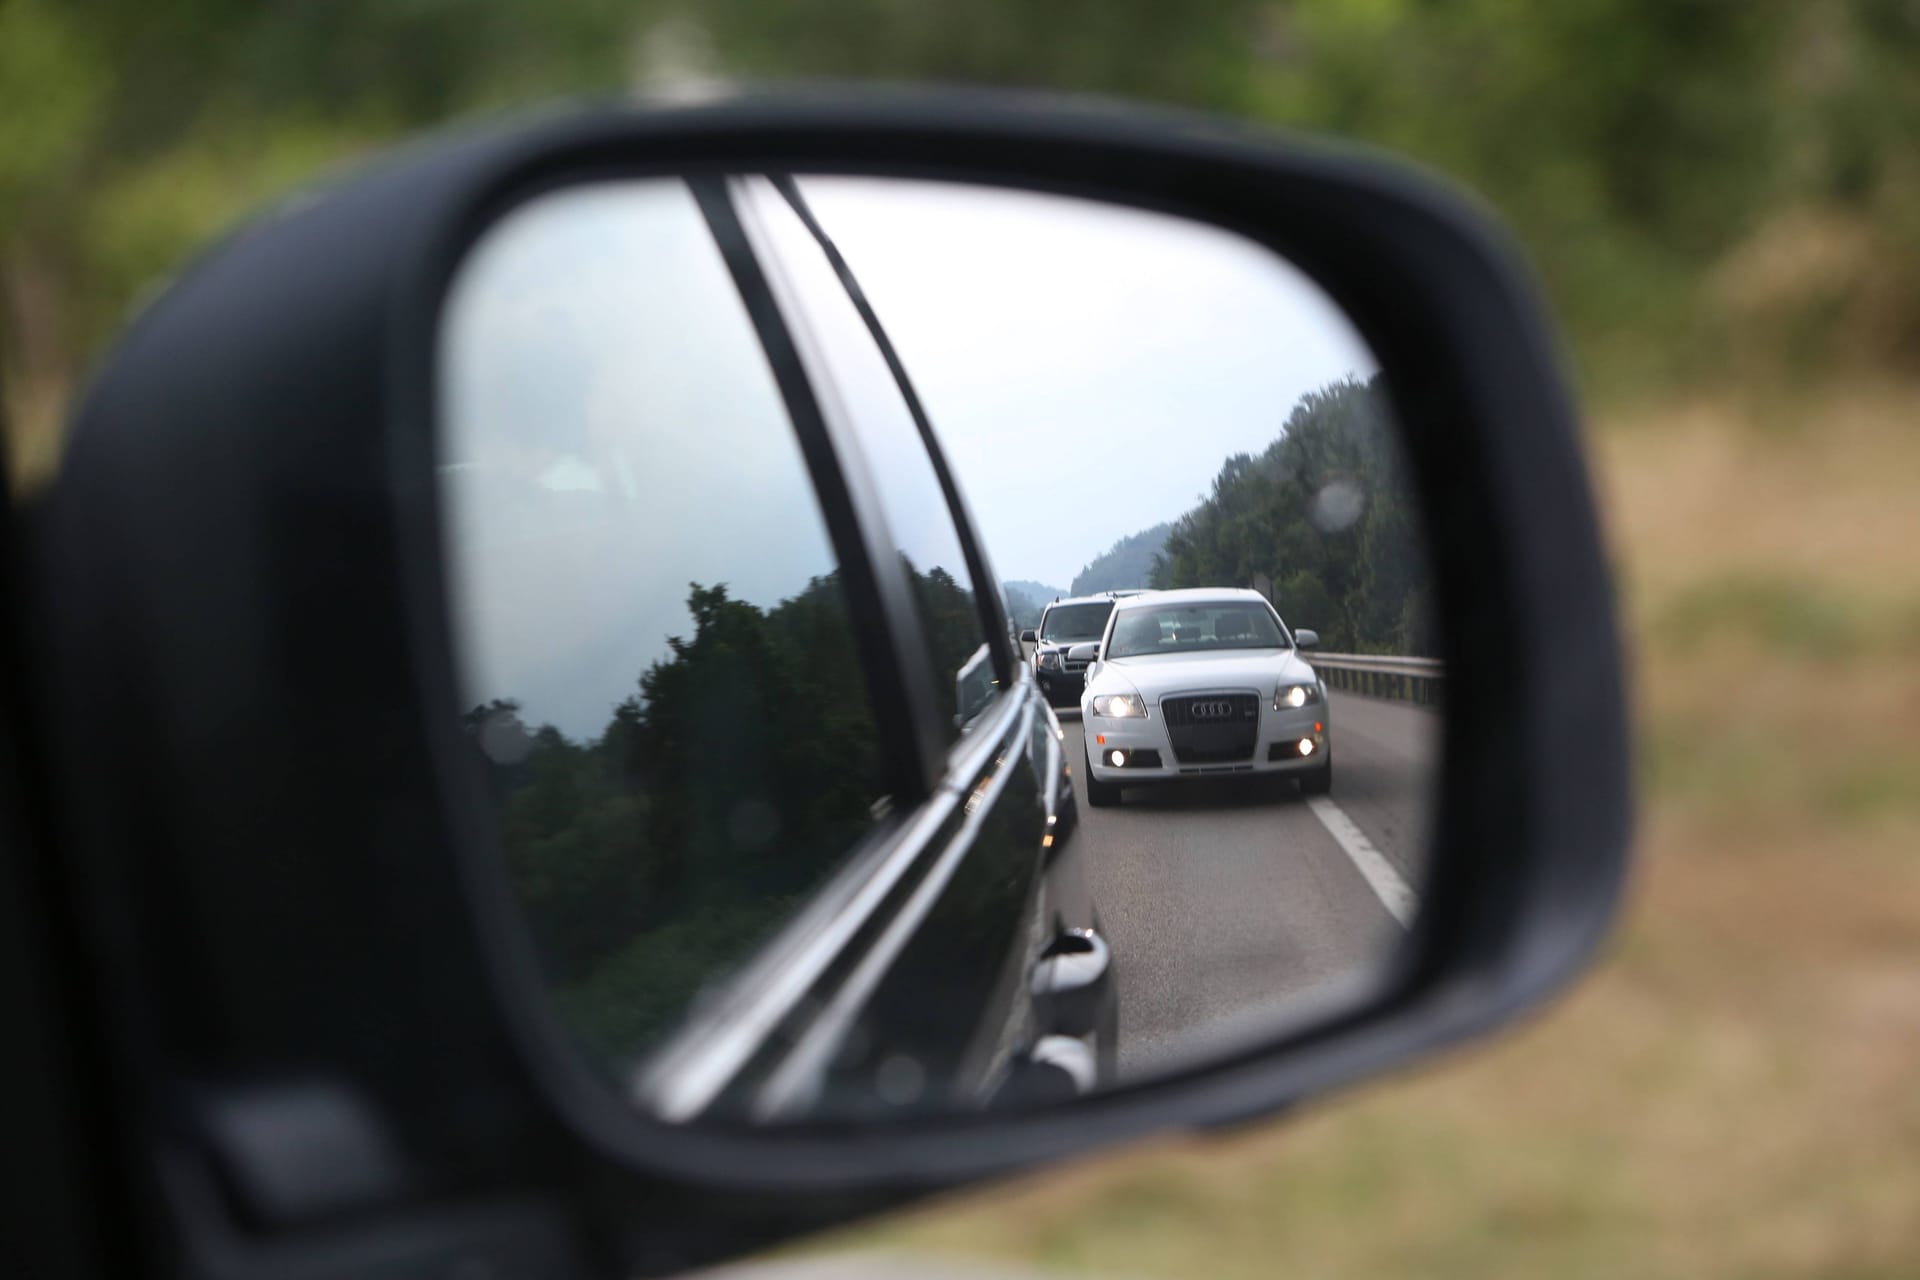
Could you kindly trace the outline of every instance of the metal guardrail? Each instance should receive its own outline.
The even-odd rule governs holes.
[[[1301,654],[1331,687],[1370,696],[1390,698],[1422,705],[1438,705],[1443,701],[1444,663],[1438,659],[1380,655],[1324,653],[1311,650]]]

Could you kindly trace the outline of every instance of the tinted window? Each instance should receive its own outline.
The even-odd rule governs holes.
[[[865,833],[878,798],[876,732],[836,562],[802,455],[743,304],[687,188],[675,181],[613,183],[546,196],[512,213],[481,240],[451,292],[444,327],[441,491],[465,723],[485,771],[514,886],[569,1022],[614,1062],[628,1062],[671,1030],[700,986],[738,964]]]
[[[1047,641],[1096,640],[1101,636],[1114,605],[1103,603],[1058,606],[1049,610],[1043,622],[1040,638]]]
[[[944,722],[964,721],[990,702],[991,683],[984,697],[979,676],[987,638],[981,626],[957,529],[917,426],[890,368],[826,255],[800,217],[768,181],[754,178],[735,186],[754,226],[766,236],[770,271],[778,272],[798,297],[800,342],[817,350],[829,376],[820,394],[838,399],[854,429],[880,495],[888,525],[912,579]]]
[[[1259,603],[1228,603],[1129,609],[1116,620],[1107,657],[1120,658],[1205,649],[1285,647],[1287,643],[1271,613]]]

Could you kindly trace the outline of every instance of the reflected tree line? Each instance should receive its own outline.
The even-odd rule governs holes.
[[[690,584],[691,637],[669,637],[667,655],[649,665],[596,737],[576,741],[551,725],[529,725],[517,701],[496,700],[467,711],[463,721],[484,763],[515,893],[565,1020],[609,1069],[623,1069],[668,1034],[701,989],[739,964],[834,870],[875,821],[876,803],[884,794],[877,728],[838,571],[811,580],[803,591],[766,609],[731,597],[725,585]],[[909,564],[934,658],[944,715],[955,712],[954,673],[980,645],[972,595],[941,567],[920,574]]]
[[[1274,602],[1289,624],[1317,629],[1327,650],[1429,656],[1438,650],[1421,529],[1410,479],[1384,383],[1377,375],[1370,380],[1346,379],[1303,396],[1291,413],[1281,436],[1259,455],[1237,454],[1226,460],[1207,498],[1176,522],[1152,570],[1153,587],[1247,585],[1264,576],[1272,582]]]

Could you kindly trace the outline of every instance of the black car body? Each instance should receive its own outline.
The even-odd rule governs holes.
[[[672,1037],[653,1051],[639,1072],[640,1090],[673,1119],[705,1114],[821,1119],[888,1111],[998,1105],[1086,1091],[1111,1075],[1116,1059],[1116,987],[1083,861],[1071,838],[1078,822],[1070,766],[1057,720],[1014,650],[991,640],[1009,633],[996,592],[971,592],[980,645],[964,656],[909,644],[891,656],[906,668],[934,660],[933,681],[954,691],[938,702],[939,726],[910,725],[907,736],[944,743],[940,779],[930,796],[894,795],[891,821],[815,891],[812,901],[743,963],[724,989],[702,993]],[[740,244],[717,185],[701,201],[719,242],[757,256],[761,270],[737,263],[733,275],[764,329],[777,320],[791,332],[761,335],[770,355],[793,350],[812,380],[836,377],[834,344],[871,343],[920,427],[920,445],[943,478],[947,466],[910,380],[851,270],[793,182],[777,179],[734,179],[724,196],[747,233]],[[793,259],[822,253],[865,322],[864,332],[816,326],[801,283],[821,264]],[[863,477],[821,477],[814,476],[823,507],[845,493],[869,544],[885,541],[885,503],[870,502]],[[976,582],[996,582],[964,507],[950,488],[947,510]],[[875,573],[883,608],[905,616],[926,584],[910,564],[904,582]],[[755,1016],[789,997],[796,971],[810,975],[811,1025]],[[832,905],[848,942],[839,950],[819,946],[812,914],[821,903]],[[867,442],[869,398],[842,405],[846,420],[829,426]],[[812,240],[783,239],[757,226],[790,210],[812,231]],[[927,1064],[928,1077],[919,1089],[903,1089],[886,1073],[902,1061]],[[845,903],[871,897],[873,918],[848,930]],[[865,894],[877,882],[914,883],[914,894]],[[765,1026],[765,1039],[743,1044],[737,1027]],[[768,288],[765,308],[749,295]]]
[[[698,439],[706,397],[739,396],[706,372],[683,388],[690,415],[630,414],[638,437],[614,445],[583,431],[565,442],[576,470],[624,457],[637,492],[546,484],[461,427],[454,409],[396,453],[366,446],[328,492],[403,493],[422,543],[456,565],[450,578],[493,575],[539,607],[474,612],[452,588],[416,597],[455,652],[423,693],[428,750],[456,786],[465,842],[498,891],[585,1066],[627,1087],[663,1120],[805,1120],[938,1112],[1092,1087],[1112,1055],[1114,984],[1079,856],[1056,724],[1009,636],[994,577],[917,396],[857,281],[791,179],[762,173],[693,178],[646,176],[584,189],[587,201],[623,201],[618,226],[664,265],[645,301],[664,345],[682,312],[698,315],[705,350],[723,326],[739,382],[764,385],[748,448],[672,450],[670,440]],[[823,552],[825,572],[746,594],[744,554],[677,595],[694,627],[632,612],[620,573],[647,572],[633,524],[669,502],[676,457],[705,459],[705,509],[774,508],[746,489],[777,463]],[[314,253],[296,215],[181,279],[138,350],[214,341],[235,290]],[[515,650],[566,674],[605,641],[626,643],[616,693],[567,718],[533,681],[476,682],[471,637],[489,618],[509,617]],[[277,389],[264,404],[227,401],[136,428],[159,451],[221,414],[275,428],[238,436],[264,456],[312,462],[303,440],[340,442],[380,424],[280,411],[312,397]],[[194,777],[194,744],[220,737],[207,699],[174,699],[156,743]],[[511,229],[572,198],[542,180],[494,205],[495,227]],[[893,516],[909,470],[916,530],[938,525],[943,559],[912,561]],[[379,326],[346,321],[293,347],[346,362]],[[143,619],[128,644],[206,627],[207,613],[182,606]],[[262,756],[231,779],[242,795],[300,788]],[[119,419],[96,409],[72,474],[90,476],[87,447],[116,448]],[[276,839],[227,831],[182,836],[212,857]],[[464,274],[451,284],[440,325],[450,350],[470,291]],[[554,400],[513,418],[529,433],[552,432],[571,404]],[[124,363],[103,373],[101,405],[153,373]],[[256,516],[201,507],[195,533]],[[476,551],[460,520],[467,509],[498,538]],[[67,614],[91,635],[92,596],[69,595]],[[217,664],[235,670],[278,658],[230,651]],[[300,608],[251,590],[234,608]],[[410,469],[404,484],[365,471],[374,462]],[[215,627],[242,649],[260,629]],[[490,261],[485,225],[467,261]],[[460,375],[448,355],[441,374],[457,398]],[[622,339],[620,361],[650,358]]]

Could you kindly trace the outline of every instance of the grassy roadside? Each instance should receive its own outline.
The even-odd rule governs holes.
[[[1920,1267],[1920,738],[1920,498],[1920,392],[1900,387],[1813,396],[1760,411],[1721,401],[1642,411],[1602,424],[1595,453],[1635,651],[1644,798],[1639,872],[1626,920],[1598,974],[1530,1026],[1413,1075],[1375,1085],[1285,1123],[1219,1139],[1170,1143],[961,1197],[828,1242],[829,1247],[982,1257],[1121,1276],[1616,1277],[1896,1277]]]

